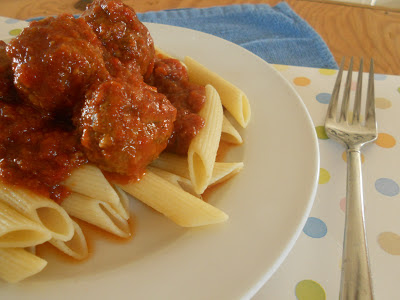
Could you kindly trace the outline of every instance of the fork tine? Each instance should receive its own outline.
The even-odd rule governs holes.
[[[369,74],[368,87],[367,94],[366,111],[366,115],[365,119],[367,127],[376,128],[375,106],[375,102],[374,83],[374,68],[373,59],[371,59],[370,66]]]
[[[357,82],[357,86],[356,90],[354,106],[353,111],[353,117],[352,124],[359,123],[360,121],[361,100],[361,96],[362,92],[361,91],[362,87],[363,69],[363,58],[360,59],[360,64]]]
[[[327,119],[332,119],[333,117],[336,121],[336,113],[339,95],[341,81],[342,79],[342,75],[344,67],[345,58],[343,57],[341,61],[340,67],[338,73],[333,90],[331,96],[327,112]]]
[[[351,85],[352,76],[353,64],[353,56],[350,61],[350,63],[347,75],[343,97],[340,115],[339,122],[348,120],[347,119],[347,116],[349,104],[350,91]]]

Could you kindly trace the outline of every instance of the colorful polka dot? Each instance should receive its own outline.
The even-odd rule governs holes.
[[[379,146],[385,148],[391,148],[395,146],[396,145],[396,141],[394,137],[392,135],[385,133],[379,133],[376,141],[374,142]]]
[[[320,284],[315,281],[311,280],[303,280],[298,283],[297,284],[295,288],[295,294],[298,300],[325,300],[326,298],[326,294],[324,289]]]
[[[388,196],[392,197],[398,195],[400,191],[399,185],[393,180],[389,178],[379,178],[375,183],[375,187],[378,192],[386,196]]]
[[[313,217],[309,217],[303,229],[303,232],[310,237],[315,238],[320,238],[324,237],[327,233],[327,227],[326,225],[321,219]]]
[[[382,232],[378,237],[378,243],[383,250],[388,253],[392,255],[400,255],[400,236],[394,233],[390,232]]]
[[[392,106],[392,102],[389,100],[385,98],[381,97],[377,97],[375,100],[375,104],[376,108],[383,109],[387,109],[391,107]]]
[[[377,80],[381,81],[386,79],[387,77],[387,75],[381,74],[375,74],[374,77],[375,80]]]
[[[5,22],[7,24],[14,24],[20,21],[17,19],[13,19],[9,18],[11,19],[6,19]]]
[[[316,100],[321,103],[323,104],[327,104],[329,103],[331,98],[331,94],[329,93],[320,93],[316,95]]]
[[[311,80],[309,78],[305,77],[296,77],[293,81],[295,85],[300,86],[306,86],[310,84],[311,82]]]
[[[280,71],[284,71],[290,68],[288,67],[290,66],[286,65],[274,64],[273,66],[276,70]]]
[[[397,90],[400,94],[400,86]]]
[[[324,126],[317,126],[316,128],[315,126],[316,133],[318,138],[324,140],[329,139],[329,138],[326,133],[325,128]]]
[[[19,35],[22,31],[22,29],[18,29],[20,28],[17,29],[13,29],[9,31],[9,35],[14,36],[15,36]]]
[[[340,199],[339,206],[342,211],[345,212],[346,208],[346,197],[342,197],[344,198]]]
[[[337,70],[331,69],[319,69],[319,73],[323,75],[335,75],[337,72]]]
[[[330,174],[326,169],[322,168],[320,168],[319,180],[319,184],[325,184],[329,182],[330,178]]]
[[[357,81],[352,81],[351,86],[351,91],[355,91],[357,87]]]
[[[342,158],[346,163],[347,161],[347,154],[345,150],[342,154]],[[361,153],[361,162],[363,163],[365,162],[365,158],[364,154]]]

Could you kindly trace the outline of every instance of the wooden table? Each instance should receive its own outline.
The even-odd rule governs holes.
[[[375,9],[368,7],[357,7],[332,3],[304,0],[286,0],[294,11],[309,23],[323,38],[332,52],[337,62],[344,56],[348,57],[353,56],[357,58],[363,57],[367,60],[372,57],[375,61],[375,73],[400,75],[400,12],[381,9]],[[23,19],[38,16],[56,15],[64,12],[76,14],[81,12],[80,8],[85,0],[0,0],[0,15],[14,18]],[[136,1],[132,0],[124,0],[125,3],[133,7],[138,12],[154,11],[175,8],[198,7],[247,3],[266,3],[272,5],[278,4],[279,0],[156,0]]]

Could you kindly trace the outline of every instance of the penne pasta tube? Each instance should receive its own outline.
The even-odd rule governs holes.
[[[188,166],[190,178],[197,194],[202,194],[207,187],[210,181],[220,141],[223,115],[223,111],[219,95],[215,89],[210,85],[206,85],[206,103],[200,111],[199,114],[205,121],[205,125],[192,140],[189,146],[188,153]]]
[[[74,229],[71,218],[69,216],[62,207],[50,199],[36,194],[31,191],[14,186],[10,186],[0,182],[0,199],[7,204],[26,217],[42,225],[51,232],[52,237],[59,240],[66,241],[71,239],[74,233]]]
[[[147,171],[140,181],[120,186],[125,191],[162,214],[177,224],[184,227],[189,227],[202,226],[226,221],[228,217],[224,212],[204,201],[184,191],[180,188],[150,171]]]
[[[226,162],[217,162],[219,163],[215,163],[212,177],[210,181],[209,186],[221,183],[231,178],[242,170],[244,165],[243,162],[230,163]]]
[[[190,178],[187,158],[182,156],[166,152],[161,154],[158,158],[151,163],[150,166],[164,170],[177,175],[188,179]]]
[[[78,168],[73,171],[71,175],[63,182],[71,191],[109,203],[115,210],[118,213],[126,220],[130,217],[127,211],[123,206],[118,195],[112,186],[107,180],[100,169],[96,166],[91,164],[85,164]]]
[[[42,270],[47,265],[46,261],[27,251],[21,248],[0,248],[0,278],[10,283],[15,283],[20,281],[26,278],[36,274]]]
[[[114,184],[112,185],[118,196],[120,200],[121,206],[124,211],[124,215],[128,216],[129,217],[125,219],[128,220],[129,218],[130,210],[129,206],[130,202],[129,196],[119,187],[116,185]]]
[[[73,220],[74,230],[74,234],[71,240],[65,242],[63,241],[52,239],[48,242],[58,249],[67,255],[72,257],[78,260],[82,260],[88,257],[88,248],[87,244],[86,239],[79,225]]]
[[[182,178],[190,179],[188,169],[187,160],[185,157],[169,153],[164,153],[151,164],[152,169],[160,169],[177,175]],[[243,162],[235,162],[231,163],[227,162],[215,162],[212,174],[209,185],[217,184],[229,179],[242,170],[244,166]]]
[[[184,62],[188,69],[188,73],[190,81],[203,85],[212,84],[220,95],[222,104],[231,114],[240,125],[245,128],[249,123],[251,115],[251,111],[249,101],[246,95],[240,89],[217,74],[211,71],[192,58],[187,56],[186,55]]]
[[[148,167],[149,172],[150,171],[173,184],[178,187],[191,194],[198,198],[201,198],[201,195],[197,194],[194,190],[194,188],[192,182],[187,178],[185,178],[167,171],[158,168],[152,167]]]
[[[71,193],[62,203],[62,207],[72,216],[96,226],[117,236],[125,238],[129,237],[131,235],[129,225],[126,219],[122,218],[109,203],[100,200],[76,193]]]
[[[243,140],[241,136],[234,126],[231,123],[228,118],[224,115],[223,118],[221,138],[221,140],[226,141],[226,142],[238,145],[243,143]]]
[[[8,205],[0,201],[0,248],[8,248],[31,247],[45,242],[51,239],[51,233],[41,225],[27,218]]]

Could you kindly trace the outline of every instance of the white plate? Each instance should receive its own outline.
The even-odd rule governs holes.
[[[303,103],[292,87],[265,61],[236,45],[210,35],[186,29],[163,25],[147,24],[158,47],[180,58],[188,54],[237,85],[248,95],[252,109],[252,120],[247,129],[242,131],[246,143],[230,152],[227,160],[244,160],[245,168],[239,175],[213,193],[209,201],[229,214],[229,220],[223,224],[187,230],[179,227],[136,201],[131,202],[135,221],[135,237],[127,243],[115,243],[97,240],[94,253],[86,263],[70,264],[50,258],[49,264],[43,272],[34,277],[15,285],[0,284],[1,296],[5,299],[25,297],[32,299],[108,299],[124,297],[134,299],[224,299],[250,298],[277,269],[293,246],[307,219],[316,192],[319,170],[319,154],[315,131],[310,117]]]

